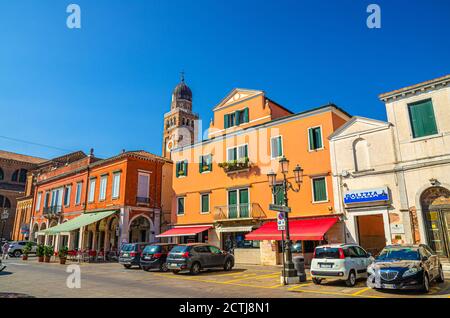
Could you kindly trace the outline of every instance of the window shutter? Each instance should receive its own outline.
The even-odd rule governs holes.
[[[309,141],[309,150],[314,150],[314,138],[313,129],[311,128],[308,129]]]
[[[208,170],[211,171],[212,171],[212,155],[209,155],[208,160]]]
[[[247,123],[249,122],[249,108],[245,108],[244,111],[244,122]]]
[[[283,155],[282,144],[282,139],[280,135],[276,140],[277,140],[277,146],[278,156],[282,156]]]
[[[235,124],[236,126],[241,124],[240,119],[240,113],[241,113],[240,111],[236,111],[235,114]]]
[[[316,127],[314,131],[315,141],[315,149],[319,149],[322,148],[322,136],[321,129],[319,126],[317,129]]]
[[[272,158],[276,158],[277,157],[276,148],[277,150],[276,140],[277,139],[273,138],[271,140],[271,156]]]
[[[200,156],[199,159],[199,173],[202,173],[203,171],[203,156]]]
[[[188,174],[188,162],[186,161],[183,162],[184,166],[184,170],[183,168],[184,172],[184,175],[187,176]]]
[[[427,100],[427,101],[409,105],[409,109],[410,119],[412,129],[413,137],[415,138],[422,137],[435,134],[437,133],[437,128],[433,109],[432,100]]]
[[[326,188],[325,178],[318,178],[313,180],[313,184],[314,200],[315,202],[322,201],[327,201]]]
[[[176,165],[176,177],[178,178],[179,177],[180,163],[181,162],[177,162]]]
[[[229,128],[229,115],[227,114],[225,115],[224,116],[224,127],[225,129]]]

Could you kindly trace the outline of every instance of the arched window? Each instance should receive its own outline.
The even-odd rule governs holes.
[[[369,151],[367,141],[361,138],[358,139],[353,142],[353,151],[354,157],[355,171],[362,171],[370,169]]]
[[[9,199],[8,198],[1,195],[0,196],[0,208],[11,208],[11,204]]]
[[[188,127],[190,125],[190,121],[191,120],[187,119],[186,124]]]
[[[4,178],[4,173],[1,167],[0,170],[0,180],[3,180]]]
[[[29,172],[25,169],[19,169],[15,171],[12,176],[11,181],[16,182],[25,183],[27,178],[27,172]]]
[[[185,118],[182,118],[182,125],[185,125]]]

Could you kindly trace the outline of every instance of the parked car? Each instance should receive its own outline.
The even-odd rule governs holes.
[[[328,245],[319,246],[315,248],[310,270],[313,282],[320,285],[323,279],[336,279],[345,281],[346,285],[350,287],[355,285],[358,278],[367,278],[367,267],[373,262],[374,258],[361,247],[355,244],[334,244]]]
[[[141,268],[146,271],[157,268],[166,273],[168,270],[166,262],[167,257],[170,251],[176,244],[164,243],[154,243],[156,244],[149,245],[145,247],[141,254],[140,261]]]
[[[222,268],[226,271],[232,270],[234,263],[234,255],[222,250],[217,247],[201,243],[193,243],[191,244],[184,244],[175,246],[170,252],[166,261],[169,270],[176,274],[182,271],[188,271],[192,274],[198,274],[202,269],[217,268]]]
[[[375,289],[395,289],[399,290],[412,289],[420,290],[426,293],[430,291],[430,283],[434,281],[440,283],[444,282],[444,273],[438,256],[432,250],[429,246],[422,244],[420,245],[393,245],[385,247],[378,256],[373,264],[369,266],[368,271],[369,276],[367,282],[368,286]]]
[[[145,247],[152,244],[153,243],[149,243],[142,242],[138,243],[132,243],[124,244],[121,249],[119,256],[119,263],[123,265],[124,267],[128,269],[132,267],[133,266],[139,266],[140,268],[140,256]]]
[[[15,241],[10,243],[10,246],[8,250],[8,253],[10,256],[19,257],[23,254],[23,249],[26,245],[27,243],[31,243],[32,247],[31,248],[30,254],[36,254],[37,249],[37,245],[35,242],[29,241]]]

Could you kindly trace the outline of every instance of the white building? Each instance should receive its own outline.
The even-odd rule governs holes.
[[[335,210],[346,215],[347,235],[348,241],[355,241],[374,253],[386,244],[397,243],[427,243],[439,254],[446,257],[450,256],[450,74],[443,77],[380,95],[380,99],[386,104],[388,122],[384,122],[360,117],[355,117],[330,136],[330,146],[334,186]]]

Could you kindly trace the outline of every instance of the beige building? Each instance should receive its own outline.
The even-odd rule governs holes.
[[[343,126],[330,137],[330,143],[334,188],[336,210],[346,215],[347,241],[356,241],[364,247],[375,252],[386,244],[397,243],[428,243],[440,256],[448,257],[450,253],[450,75],[439,78],[380,95],[380,99],[385,102],[388,122],[356,117]]]

